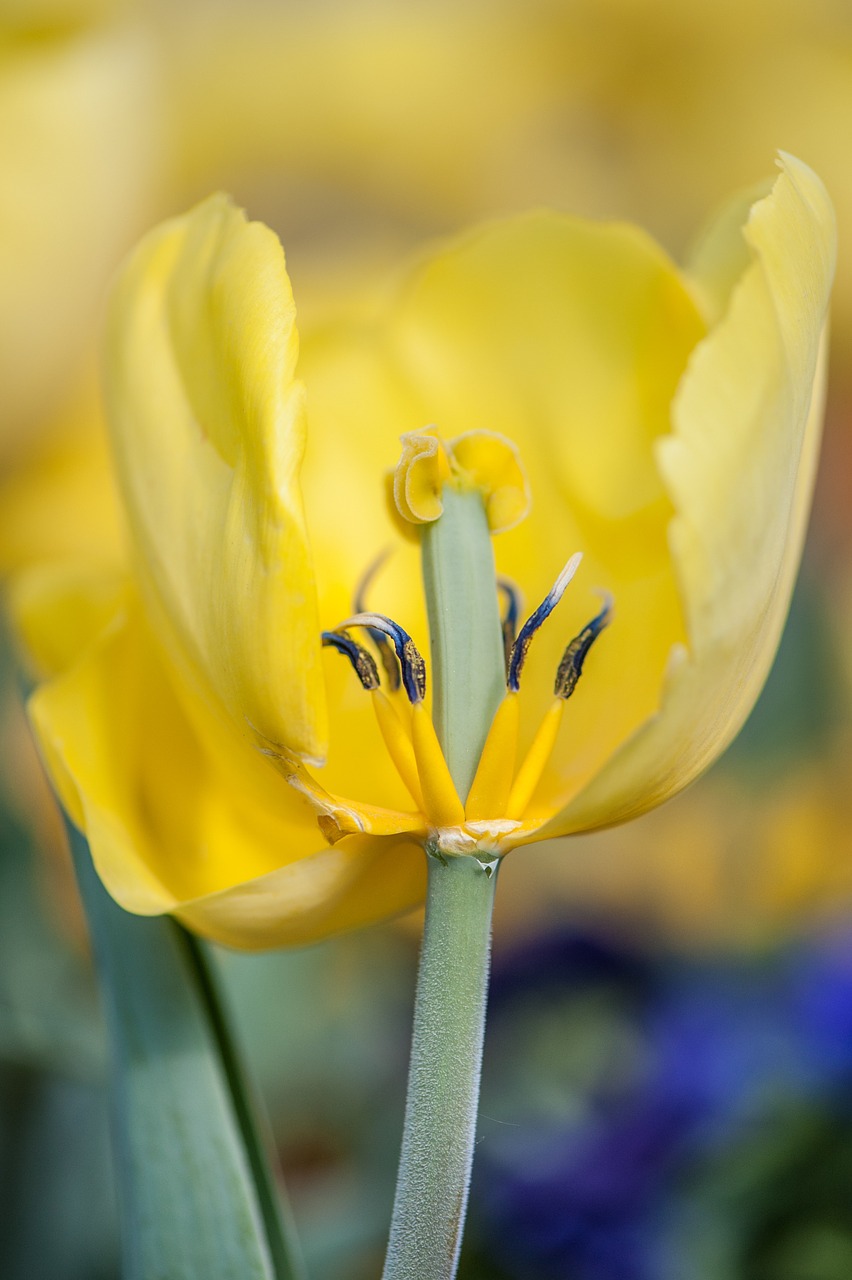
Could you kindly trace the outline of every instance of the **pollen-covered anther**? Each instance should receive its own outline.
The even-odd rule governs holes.
[[[335,634],[353,627],[366,627],[370,632],[377,631],[388,636],[393,644],[402,674],[402,681],[410,703],[415,704],[422,702],[426,691],[426,670],[425,663],[410,635],[398,624],[384,615],[370,612],[361,612],[345,620],[335,630]]]
[[[411,814],[343,800],[324,791],[299,764],[282,759],[280,763],[290,783],[313,804],[322,831],[331,843],[355,833],[394,834],[405,830],[426,836],[439,854],[460,857],[484,852],[497,858],[540,828],[542,819],[529,810],[556,743],[565,704],[576,688],[588,651],[612,617],[612,598],[605,593],[603,607],[566,646],[556,675],[554,697],[517,772],[516,760],[520,723],[519,681],[532,639],[555,608],[580,565],[580,552],[570,557],[547,596],[522,626],[508,656],[507,691],[494,715],[465,804],[461,801],[425,702],[426,666],[410,635],[400,625],[384,615],[363,609],[322,635],[322,643],[347,657],[363,688],[369,692],[385,747],[417,810]],[[379,671],[373,656],[348,633],[357,626],[383,641],[400,673],[409,704],[387,697],[380,687]],[[519,611],[519,593],[512,583],[502,580],[497,584],[505,598],[504,635],[514,631]]]
[[[380,682],[376,664],[371,654],[364,647],[359,645],[342,630],[322,632],[321,639],[323,647],[332,647],[348,658],[364,689],[370,691],[379,688]]]
[[[374,662],[371,667],[376,674],[376,684],[361,683],[373,693],[373,703],[382,737],[397,770],[415,804],[434,826],[453,826],[464,821],[464,807],[459,799],[430,717],[425,707],[426,677],[425,663],[410,635],[398,624],[381,614],[362,612],[346,619],[335,631],[323,635],[337,638],[351,627],[361,627],[387,635],[393,644],[402,674],[402,682],[411,705],[410,723],[406,723],[378,688],[378,677]],[[350,656],[349,648],[339,647]]]
[[[494,715],[465,806],[466,830],[471,830],[472,824],[520,820],[524,818],[555,746],[562,720],[564,704],[576,687],[589,649],[611,619],[613,602],[605,593],[603,608],[566,647],[556,675],[554,699],[544,715],[524,759],[515,774],[515,765],[519,728],[519,692],[521,673],[533,638],[558,603],[580,564],[581,556],[577,553],[569,559],[547,596],[524,624],[512,648],[508,666],[506,695]],[[510,596],[508,613],[514,603],[510,588],[503,588]]]
[[[570,642],[565,650],[557,671],[554,686],[554,694],[558,699],[567,700],[574,691],[581,675],[585,659],[594,642],[611,620],[613,608],[613,597],[607,592],[602,593],[604,602],[602,609]]]
[[[385,745],[403,782],[422,815],[435,827],[460,825],[464,820],[464,808],[458,796],[431,719],[425,707],[426,675],[425,663],[409,634],[398,624],[381,614],[363,612],[346,619],[333,632],[323,633],[323,643],[333,644],[349,657],[358,672],[359,656],[349,648],[359,649],[349,638],[345,644],[339,640],[351,626],[380,631],[392,641],[402,674],[402,682],[411,704],[411,716],[403,716],[380,691],[376,664],[369,659],[376,684],[362,678],[362,685],[372,693],[374,708]]]
[[[399,665],[395,656],[393,647],[385,633],[377,628],[371,628],[368,635],[376,646],[389,687],[392,692],[398,691],[401,682]],[[390,550],[386,548],[369,564],[356,587],[353,599],[353,613],[360,614],[369,611],[366,601],[366,596],[376,576],[391,554]]]
[[[602,610],[568,643],[557,671],[554,692],[555,696],[540,724],[531,745],[512,785],[507,806],[507,813],[521,817],[529,806],[554,749],[562,720],[565,703],[574,691],[581,674],[584,661],[592,645],[612,617],[612,597],[606,593]]]
[[[544,622],[554,610],[577,571],[582,559],[582,553],[577,552],[569,559],[545,598],[524,624],[513,646],[509,662],[507,685],[510,691],[517,692],[520,686],[520,676],[533,638]]]

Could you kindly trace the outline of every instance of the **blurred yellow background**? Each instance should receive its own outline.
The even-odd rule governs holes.
[[[310,324],[327,310],[362,306],[424,243],[482,219],[543,204],[592,217],[637,221],[678,258],[718,202],[769,175],[778,147],[799,156],[821,174],[837,207],[840,243],[825,446],[802,577],[780,658],[753,719],[727,758],[691,791],[627,828],[515,853],[501,874],[496,926],[497,950],[569,923],[682,954],[749,953],[844,924],[852,906],[852,805],[848,771],[852,741],[852,254],[852,7],[844,0],[434,0],[303,0],[285,5],[255,0],[6,0],[0,19],[0,561],[14,596],[24,570],[79,556],[115,557],[122,539],[100,419],[97,367],[103,300],[120,258],[149,225],[221,187],[282,237],[302,323]],[[281,1126],[288,1165],[303,1190],[298,1206],[325,1275],[370,1275],[384,1204],[355,1194],[349,1150],[325,1147],[308,1081],[319,1060],[335,1088],[347,1083],[328,1066],[337,1051],[352,1081],[391,1079],[403,1052],[394,1041],[377,1067],[376,1020],[352,986],[358,974],[404,1038],[399,978],[375,976],[410,964],[409,926],[284,962],[309,992],[292,1015],[316,1057],[264,1041],[258,994],[280,989],[280,969],[234,969],[235,990],[244,992],[248,1034],[275,1112],[282,1054],[302,1082],[297,1096],[317,1124]],[[20,711],[14,661],[5,654],[0,781],[7,893],[33,873],[14,860],[29,838],[40,859],[30,892],[41,920],[37,954],[20,963],[26,930],[7,929],[0,945],[0,1084],[18,1088],[20,1064],[97,1079],[100,1051],[56,1012],[50,936],[69,939],[78,964],[83,938],[58,826]],[[847,1275],[848,1251],[834,1270],[704,1270],[700,1277],[831,1280]],[[73,1280],[112,1275],[81,1247]],[[336,1023],[346,1002],[363,1021],[359,1038]],[[340,1106],[340,1133],[356,1132],[352,1099]],[[336,1242],[320,1224],[338,1212],[348,1224]],[[346,1268],[355,1241],[364,1250],[362,1270]],[[368,1168],[378,1139],[360,1134]]]
[[[296,4],[45,2],[6,6],[0,51],[0,333],[0,436],[5,463],[0,558],[7,571],[82,553],[108,559],[120,536],[100,429],[96,370],[99,322],[108,281],[123,253],[146,226],[221,186],[282,235],[303,324],[326,309],[356,305],[400,268],[419,244],[478,220],[537,205],[641,223],[678,256],[716,203],[767,174],[779,146],[800,155],[823,175],[839,211],[840,251],[826,445],[806,570],[825,660],[842,676],[852,590],[852,524],[848,512],[850,382],[844,353],[852,331],[852,273],[844,248],[852,207],[847,141],[852,125],[852,14],[843,3],[768,2],[704,4],[649,0],[422,3]],[[519,883],[512,904],[535,896],[531,884],[563,884],[565,900],[629,901],[694,937],[765,910],[770,918],[844,896],[850,871],[840,787],[849,729],[849,670],[834,691],[830,729],[796,748],[794,724],[784,762],[755,784],[734,771],[636,828],[591,841],[611,854],[587,858],[582,849],[523,853],[505,872]],[[791,677],[804,704],[814,675],[811,656]]]

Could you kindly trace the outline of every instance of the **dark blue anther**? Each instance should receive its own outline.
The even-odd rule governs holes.
[[[379,677],[375,662],[371,654],[342,631],[329,631],[320,633],[323,647],[332,647],[348,658],[364,689],[373,690],[379,687]]]
[[[400,685],[400,669],[391,644],[387,636],[379,628],[371,627],[368,633],[376,646],[391,690],[396,691]],[[359,614],[366,611],[366,594],[368,589],[379,570],[389,557],[391,549],[384,549],[368,566],[356,588],[353,601],[354,611]]]
[[[362,626],[371,631],[377,630],[389,637],[393,645],[402,673],[402,682],[410,702],[414,704],[423,701],[426,688],[426,674],[424,661],[408,633],[397,623],[383,615],[370,612],[361,612],[345,620],[340,626],[339,631],[354,626]]]
[[[521,673],[530,645],[535,634],[559,602],[568,584],[574,576],[582,558],[581,553],[576,553],[566,564],[547,596],[524,624],[513,646],[508,664],[507,687],[512,692],[518,692]]]
[[[564,700],[569,698],[573,692],[581,675],[584,661],[589,649],[605,627],[609,624],[612,616],[613,600],[609,593],[604,593],[604,604],[601,610],[566,647],[557,671],[554,687],[555,696]]]

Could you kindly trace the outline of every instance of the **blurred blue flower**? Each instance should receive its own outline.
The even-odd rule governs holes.
[[[656,958],[619,942],[563,930],[502,956],[495,967],[490,1019],[492,1053],[486,1060],[477,1194],[483,1205],[482,1233],[507,1276],[527,1280],[659,1280],[660,1275],[722,1274],[687,1264],[689,1228],[703,1184],[713,1184],[714,1170],[750,1170],[770,1141],[794,1130],[787,1117],[833,1110],[848,1118],[852,1073],[852,933],[805,941],[776,955],[745,960]],[[716,1222],[720,1238],[746,1239],[745,1215],[763,1202],[756,1192],[734,1206],[737,1224]],[[783,1161],[796,1158],[782,1142]],[[767,1179],[775,1166],[765,1159]]]

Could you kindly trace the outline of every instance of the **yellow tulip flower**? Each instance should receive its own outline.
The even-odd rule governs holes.
[[[219,196],[150,232],[125,267],[112,302],[107,345],[107,400],[114,455],[133,556],[127,577],[50,573],[17,594],[22,634],[50,670],[31,700],[31,715],[52,777],[71,818],[86,832],[102,880],[122,906],[145,915],[171,911],[191,927],[228,944],[251,948],[310,940],[411,907],[424,893],[424,846],[439,857],[499,857],[518,844],[599,828],[638,815],[686,786],[726,747],[752,706],[774,656],[799,559],[818,446],[823,384],[822,339],[834,262],[833,210],[818,177],[786,155],[774,184],[750,209],[740,201],[714,222],[683,271],[639,230],[540,212],[485,226],[421,262],[404,287],[365,318],[330,322],[298,343],[294,303],[279,242]],[[516,609],[520,592],[537,605],[513,649],[508,684],[469,787],[454,783],[430,717],[430,672],[415,543],[397,531],[442,526],[459,494],[473,493],[497,537],[500,591]],[[63,652],[62,630],[71,614],[79,620]],[[383,500],[394,464],[392,515]]]

